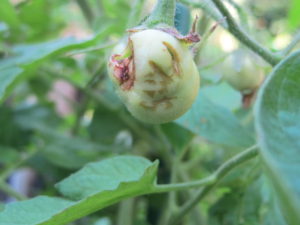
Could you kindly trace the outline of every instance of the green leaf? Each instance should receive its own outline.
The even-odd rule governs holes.
[[[12,162],[16,163],[20,158],[19,154],[15,149],[11,147],[3,146],[0,145],[1,158],[0,159],[1,168],[3,168],[5,166],[9,166]],[[0,174],[1,176],[1,172]]]
[[[289,11],[288,20],[290,27],[293,29],[297,28],[300,24],[300,12],[299,14],[300,8],[300,1],[298,0],[292,0],[290,3],[290,7]]]
[[[74,202],[58,198],[53,198],[44,196],[40,196],[26,201],[18,202],[14,202],[9,204],[5,206],[4,210],[0,214],[0,225],[27,225],[44,224],[45,221],[53,220],[52,216],[60,213],[67,208],[73,206]],[[54,224],[56,223],[46,223],[49,224]]]
[[[176,149],[181,150],[183,150],[190,142],[193,139],[194,135],[191,131],[173,122],[172,123],[168,123],[164,124],[161,125],[162,130],[165,134],[168,139]]]
[[[136,181],[141,179],[145,172],[148,167],[156,165],[145,159],[141,157],[125,156],[120,156],[113,158],[104,160],[100,163],[93,163],[89,164],[82,169],[76,173],[65,179],[61,182],[56,185],[56,186],[63,195],[71,199],[78,200],[88,197],[98,192],[109,190],[113,190],[117,189],[120,184],[123,183]],[[147,181],[140,186],[136,184],[134,188],[142,189],[148,189],[147,185],[152,186],[155,174],[148,174]]]
[[[94,143],[82,137],[71,137],[56,131],[57,130],[44,128],[44,129],[40,131],[43,138],[45,144],[42,152],[51,163],[55,165],[63,168],[72,169],[76,169],[80,168],[89,162],[94,161],[98,159],[110,150],[112,153],[112,147],[109,147]]]
[[[262,177],[262,181],[260,185],[261,190],[261,194],[263,202],[264,203],[260,206],[264,208],[262,216],[261,224],[264,225],[274,225],[272,224],[281,225],[287,225],[287,223],[285,219],[284,218],[283,212],[280,208],[278,200],[278,196],[276,196],[274,191],[275,191],[273,186],[269,179],[263,173]]]
[[[212,142],[218,144],[230,147],[248,147],[254,144],[254,139],[250,132],[241,125],[238,120],[230,111],[223,107],[215,104],[208,99],[203,93],[200,93],[192,107],[189,111],[176,121],[178,123],[184,127]]]
[[[52,28],[56,26],[51,26],[51,22],[53,23],[51,16],[51,12],[53,5],[50,0],[39,1],[41,0],[33,0],[31,1],[26,3],[19,7],[18,14],[19,18],[22,22],[24,27],[25,24],[27,29],[26,36],[27,36],[31,37],[29,38],[37,38],[40,40],[45,36],[49,36],[50,32],[54,30],[55,29]]]
[[[210,85],[202,87],[202,93],[204,93],[206,97],[210,100],[215,104],[223,107],[231,111],[233,111],[241,108],[242,104],[242,98],[240,93],[232,88],[230,85],[225,82],[224,82],[219,83],[214,85]]]
[[[10,89],[13,84],[22,77],[23,72],[30,69],[40,63],[46,58],[57,54],[61,54],[72,50],[81,49],[87,48],[91,46],[95,46],[98,42],[100,40],[110,31],[111,27],[107,27],[101,32],[90,39],[84,40],[79,41],[74,38],[67,38],[59,39],[41,43],[28,45],[20,45],[14,48],[12,52],[14,56],[4,59],[0,61],[0,100]]]
[[[181,3],[176,3],[175,18],[175,26],[178,31],[182,34],[185,35],[189,32],[190,26],[191,17],[189,8],[185,5]]]
[[[19,125],[16,121],[16,112],[12,109],[4,105],[0,107],[0,122],[1,126],[0,131],[0,141],[1,145],[6,146],[12,147],[18,149],[23,146],[27,145],[30,141],[31,134],[29,130]]]
[[[98,162],[89,164],[79,171],[57,184],[58,190],[66,196],[79,201],[70,201],[58,198],[53,198],[41,196],[25,201],[8,204],[0,214],[0,225],[59,225],[66,224],[117,202],[126,198],[147,193],[153,186],[155,182],[158,164],[157,162],[152,163],[146,159],[134,156],[119,156]]]
[[[13,6],[11,4],[9,0],[1,0],[0,15],[0,19],[1,23],[2,21],[8,24],[11,28],[15,30],[19,28],[20,23],[15,10]]]
[[[24,70],[18,67],[8,67],[10,68],[5,68],[1,70],[1,67],[0,70],[0,100],[5,93],[9,87],[17,77],[21,74],[22,74],[23,71]]]
[[[290,224],[299,224],[300,218],[300,184],[299,180],[300,168],[300,156],[299,152],[300,148],[300,90],[300,53],[299,51],[292,54],[276,66],[271,74],[267,79],[259,92],[255,110],[256,124],[256,128],[259,138],[260,150],[268,175],[271,180],[282,203],[282,209],[285,213]]]
[[[108,110],[100,106],[95,110],[93,118],[91,123],[89,127],[89,132],[91,136],[92,139],[96,142],[98,142],[108,144],[113,144],[118,133],[123,130],[128,129],[127,127],[122,120],[118,117],[117,113]]]

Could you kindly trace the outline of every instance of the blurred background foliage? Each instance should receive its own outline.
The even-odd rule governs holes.
[[[0,7],[0,94],[2,99],[0,107],[0,182],[6,182],[14,189],[29,197],[41,194],[56,194],[52,185],[89,162],[121,154],[131,154],[144,156],[152,160],[160,158],[159,183],[171,182],[171,163],[178,155],[182,155],[182,161],[177,169],[175,181],[180,182],[191,180],[208,175],[228,158],[255,143],[252,106],[243,107],[242,94],[223,79],[230,74],[267,75],[271,67],[240,43],[220,25],[199,48],[196,57],[197,65],[201,75],[201,90],[197,101],[189,112],[174,122],[158,126],[154,126],[137,121],[129,114],[114,93],[113,88],[107,76],[106,66],[108,57],[113,46],[121,39],[126,37],[126,29],[137,25],[150,11],[155,1],[147,0],[1,0]],[[202,224],[221,225],[281,224],[280,213],[271,194],[272,190],[267,179],[261,175],[261,167],[258,160],[254,160],[224,179],[217,189],[204,200],[183,220],[182,224]],[[300,22],[300,2],[296,0],[226,0],[226,4],[238,22],[263,45],[276,51],[281,51],[289,44]],[[125,201],[80,220],[73,224],[118,224],[123,221],[122,225],[137,224],[159,224],[160,219],[167,209],[166,195],[152,195]],[[183,0],[176,24],[182,33],[186,33],[194,17],[199,15],[198,32],[204,36],[215,22],[210,15],[218,16],[214,8],[208,7],[210,1],[201,1]],[[0,191],[0,199],[3,204],[15,200],[4,191]],[[178,193],[177,200],[180,204],[188,197],[192,195],[192,191]],[[21,173],[22,183],[16,181]]]

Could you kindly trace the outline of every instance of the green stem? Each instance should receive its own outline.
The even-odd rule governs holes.
[[[9,185],[7,185],[4,181],[0,180],[0,190],[7,194],[9,196],[13,197],[18,200],[20,201],[22,200],[26,200],[27,198],[21,194],[12,189]]]
[[[94,20],[94,14],[89,4],[86,0],[76,0],[77,3],[81,10],[89,25],[91,26]]]
[[[90,101],[90,96],[84,92],[85,95],[83,95],[82,99],[78,108],[76,112],[76,119],[72,129],[71,132],[74,136],[78,135],[79,130],[80,130],[82,119],[84,115],[88,108]],[[96,85],[101,81],[101,75],[99,75],[101,72],[103,64],[101,63],[99,67],[92,77],[91,77],[87,83],[84,88],[84,90],[93,90]]]
[[[221,22],[220,24],[225,28],[241,42],[256,53],[273,66],[275,66],[281,59],[281,57],[276,54],[265,48],[256,41],[245,32],[235,21],[227,9],[224,5],[221,0],[211,0],[215,5],[218,9],[224,18],[225,16],[227,24],[225,24]],[[195,3],[191,1],[187,0],[181,0],[181,2],[183,2],[192,6],[201,8],[210,15],[217,21],[221,20],[216,18],[216,13],[212,14],[211,11],[212,13],[211,5],[207,3],[205,4]]]
[[[126,199],[120,202],[118,211],[117,220],[117,224],[128,225],[132,225],[133,223],[133,217],[135,210],[134,208],[135,204],[135,199],[133,198],[128,198],[130,199]]]
[[[207,187],[209,186],[213,186],[217,183],[230,171],[237,166],[250,159],[256,156],[257,154],[257,147],[258,146],[254,145],[230,159],[219,167],[213,174],[205,178],[198,180],[189,182],[170,184],[163,184],[154,186],[154,187],[151,191],[151,193],[159,193],[173,191],[184,190],[188,188],[196,188],[208,185]]]
[[[192,6],[196,8],[200,8],[208,15],[216,21],[220,21],[220,25],[226,29],[228,28],[227,24],[222,15],[215,7],[211,0],[204,0],[197,2],[196,2],[189,0],[180,0],[180,2],[184,3],[184,4]]]
[[[178,223],[189,211],[215,187],[225,175],[226,175],[233,169],[245,162],[253,158],[258,155],[257,147],[258,146],[254,145],[230,159],[219,167],[215,173],[211,175],[214,179],[212,179],[213,182],[206,186],[192,197],[189,201],[184,204],[176,214],[172,216],[172,220],[169,223],[173,225]]]
[[[163,24],[168,25],[173,27],[174,26],[175,6],[175,0],[158,0],[158,1],[154,9],[151,13],[149,17],[142,23],[148,27],[153,27],[159,24]]]
[[[154,130],[157,136],[161,143],[159,151],[160,150],[161,150],[161,154],[165,160],[167,164],[168,168],[170,168],[171,170],[172,160],[173,162],[172,157],[174,155],[172,151],[172,146],[171,144],[164,133],[161,128],[161,125],[154,125]]]
[[[238,4],[233,0],[227,0],[227,2],[233,6],[237,12],[239,16],[241,23],[246,29],[247,30],[249,30],[248,16],[246,11]]]
[[[153,193],[160,193],[174,191],[184,190],[190,188],[197,188],[208,185],[215,182],[215,178],[216,179],[214,175],[212,175],[206,178],[194,181],[181,183],[167,184],[156,185],[152,191],[150,192]]]
[[[281,58],[267,49],[265,48],[248,35],[245,31],[241,29],[237,23],[235,21],[227,9],[224,5],[221,0],[212,0],[216,6],[226,19],[228,24],[228,31],[230,32],[240,41],[256,53],[262,57],[262,58],[273,66],[275,66],[281,59]]]
[[[0,175],[0,182],[4,182],[12,173],[16,168],[18,168],[31,158],[38,152],[38,148],[36,148],[28,152],[25,156],[18,159],[18,162],[13,163],[13,164],[5,169],[4,170]]]
[[[164,225],[169,221],[171,216],[173,212],[177,210],[178,204],[177,206],[176,195],[178,193],[174,192],[169,192],[168,195],[166,206],[167,207],[163,207],[163,212],[158,223],[158,225]],[[171,171],[171,177],[170,181],[171,183],[175,183],[177,180],[177,160],[172,157],[173,158],[172,163],[173,163]]]
[[[140,17],[143,5],[144,5],[145,0],[135,0],[132,6],[128,19],[127,24],[127,28],[130,28],[138,25],[138,21],[140,20]]]

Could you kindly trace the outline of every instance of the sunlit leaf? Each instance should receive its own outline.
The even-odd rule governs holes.
[[[12,203],[7,205],[4,210],[0,213],[0,225],[60,225],[65,224],[85,216],[91,213],[113,204],[125,198],[139,195],[147,193],[153,186],[155,181],[157,169],[157,162],[152,163],[144,158],[132,156],[120,156],[99,162],[89,164],[79,171],[57,184],[57,187],[63,195],[78,201],[71,201],[59,198],[55,198],[42,196],[34,198],[30,200]]]
[[[98,41],[102,39],[109,30],[109,27],[102,32],[87,40],[83,40],[79,41],[72,37],[68,38],[59,39],[41,43],[28,45],[22,45],[16,46],[13,50],[13,56],[4,59],[0,61],[0,100],[7,93],[13,84],[17,81],[21,79],[23,72],[34,67],[48,57],[52,56],[56,54],[61,54],[72,50],[88,48],[88,47],[96,45]]]
[[[230,111],[223,107],[215,104],[211,101],[201,92],[190,110],[180,118],[176,122],[195,133],[211,142],[222,145],[234,147],[249,147],[254,143],[254,139],[251,133],[240,124],[238,120]]]
[[[299,178],[300,170],[300,106],[300,52],[298,51],[288,57],[275,67],[272,73],[265,82],[259,93],[256,108],[256,128],[259,137],[260,151],[269,176],[276,189],[276,193],[279,197],[281,201],[283,210],[290,224],[299,224],[300,218],[300,182]]]
[[[291,0],[290,2],[290,6],[288,20],[290,27],[293,29],[297,28],[300,24],[300,12],[299,14],[300,8],[300,1],[298,0]]]
[[[20,22],[17,16],[16,12],[14,8],[10,2],[9,0],[1,0],[0,15],[0,21],[3,22],[7,23],[13,30],[19,29]]]

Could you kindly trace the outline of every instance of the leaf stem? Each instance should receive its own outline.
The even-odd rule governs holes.
[[[91,26],[94,20],[94,14],[89,4],[86,0],[76,0],[76,1],[82,12],[89,25]]]
[[[228,3],[234,7],[238,14],[242,25],[246,28],[247,32],[249,29],[248,16],[246,11],[245,11],[243,7],[242,7],[233,0],[227,0]]]
[[[0,190],[7,194],[9,196],[13,197],[18,200],[20,201],[22,200],[26,200],[27,198],[23,195],[19,193],[12,189],[9,185],[4,182],[5,181],[0,180]]]
[[[222,14],[216,9],[214,5],[211,1],[212,0],[204,0],[197,2],[196,2],[189,0],[180,0],[180,2],[184,3],[184,4],[192,6],[196,8],[200,8],[204,11],[205,11],[207,15],[208,15],[216,21],[218,21],[222,27],[224,27],[226,30],[228,27],[227,22],[224,20]]]
[[[214,185],[219,182],[219,180],[225,176],[229,171],[242,163],[256,156],[257,154],[257,147],[258,146],[254,145],[230,159],[223,164],[211,175],[205,178],[199,180],[181,183],[167,184],[161,184],[157,185],[152,189],[151,193],[160,193],[172,191],[184,190],[188,188],[196,188],[208,185],[210,186]]]
[[[250,36],[237,24],[233,18],[230,13],[224,5],[221,0],[211,0],[215,5],[223,16],[224,17],[226,18],[227,26],[225,25],[224,27],[241,42],[261,57],[267,62],[273,66],[275,66],[281,59],[281,57],[267,49],[256,41]],[[204,10],[209,14],[211,15],[212,10],[208,8],[193,2],[186,0],[180,0],[196,7],[200,7]]]
[[[154,148],[159,148],[158,144],[152,136],[144,129],[140,125],[137,121],[128,116],[127,115],[126,113],[119,108],[117,108],[101,94],[96,92],[93,90],[88,88],[88,89],[78,84],[68,77],[68,76],[57,73],[53,73],[49,70],[49,74],[54,77],[65,80],[75,87],[82,91],[95,101],[97,102],[110,111],[115,112],[120,111],[116,115],[139,137],[146,140],[150,143],[153,143]]]
[[[255,145],[251,147],[238,154],[232,158],[227,161],[218,168],[215,173],[208,177],[208,178],[212,176],[211,180],[212,182],[210,183],[202,189],[197,192],[192,198],[183,205],[176,214],[172,216],[172,220],[169,223],[173,225],[178,223],[183,217],[187,213],[202,199],[219,183],[222,178],[226,175],[233,169],[245,162],[257,156],[258,152],[257,149],[258,147],[259,146]]]
[[[132,6],[128,19],[127,24],[127,28],[130,28],[138,25],[138,21],[139,21],[143,5],[144,5],[145,0],[135,0]]]
[[[226,18],[228,25],[228,31],[230,32],[240,41],[256,53],[262,57],[262,58],[273,66],[275,66],[281,59],[281,58],[267,49],[265,48],[257,42],[244,31],[235,21],[227,9],[224,5],[221,0],[212,0],[216,6],[222,14]]]
[[[36,149],[35,147],[34,149],[28,152],[23,156],[18,159],[18,162],[16,162],[12,164],[8,167],[3,170],[0,174],[0,182],[4,182],[4,180],[5,180],[11,175],[13,171],[21,166],[27,161],[35,155],[38,151],[37,147]]]
[[[175,6],[175,0],[158,0],[154,9],[151,13],[149,17],[145,20],[143,24],[150,28],[155,26],[159,24],[163,24],[168,25],[173,27],[174,26]]]
[[[216,178],[214,175],[212,175],[205,178],[199,180],[187,182],[181,183],[168,184],[164,184],[156,185],[152,191],[151,193],[160,193],[174,191],[184,190],[190,188],[196,188],[211,184],[212,183],[214,183]]]

